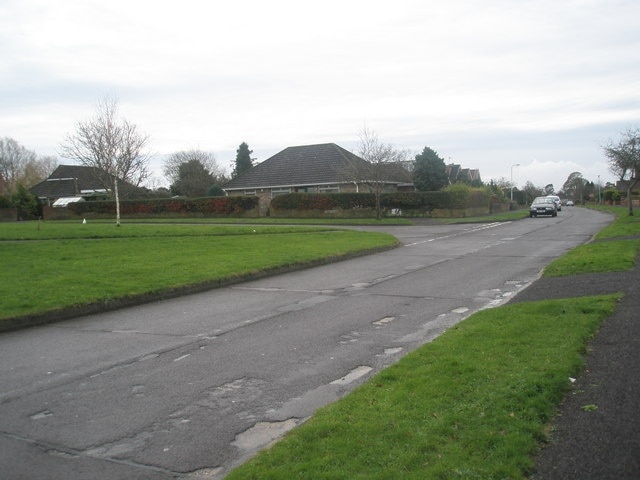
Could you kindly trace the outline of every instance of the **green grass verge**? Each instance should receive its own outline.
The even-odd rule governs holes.
[[[216,236],[261,234],[276,234],[331,231],[338,231],[335,227],[319,226],[254,225],[256,226],[238,225],[184,224],[164,223],[122,224],[117,228],[113,223],[93,222],[88,224],[60,222],[18,222],[1,225],[0,234],[0,240],[38,240],[71,239],[124,238],[161,237]]]
[[[564,276],[575,274],[611,272],[631,270],[635,265],[636,259],[640,250],[640,240],[622,240],[614,241],[589,243],[575,248],[545,267],[543,275],[547,277]]]
[[[640,218],[636,216],[629,216],[627,208],[616,206],[591,207],[593,208],[613,214],[615,219],[610,225],[602,229],[595,237],[596,241],[579,246],[549,264],[545,269],[543,275],[549,277],[588,273],[595,273],[625,271],[634,268],[640,249]]]
[[[628,216],[628,207],[616,206],[594,206],[589,208],[591,208],[613,214],[616,219],[612,224],[602,229],[596,236],[597,239],[603,239],[619,237],[626,237],[640,234],[640,211],[636,211],[633,216]]]
[[[274,269],[307,264],[329,258],[338,258],[358,252],[396,245],[397,239],[387,234],[328,228],[259,226],[125,225],[119,227],[103,224],[47,224],[45,228],[27,224],[11,224],[0,231],[0,264],[0,320],[42,313],[59,309],[180,288],[185,286],[229,280]]]
[[[126,218],[121,221],[122,224],[157,223],[164,223],[221,224],[235,224],[244,225],[248,224],[255,225],[263,224],[270,225],[281,225],[285,224],[294,225],[412,225],[411,219],[402,217],[386,217],[379,220],[372,218],[295,218],[273,217],[248,217],[246,218],[236,217],[154,217],[152,218]],[[90,219],[89,223],[105,223],[114,224],[114,219]],[[81,223],[76,220],[73,220],[74,223]]]
[[[430,343],[409,354],[340,401],[321,409],[305,424],[289,433],[283,440],[232,472],[227,480],[300,478],[309,479],[524,479],[533,466],[532,457],[546,438],[545,428],[570,384],[569,379],[581,370],[586,342],[592,337],[603,319],[614,311],[617,296],[603,296],[516,304],[479,312]]]

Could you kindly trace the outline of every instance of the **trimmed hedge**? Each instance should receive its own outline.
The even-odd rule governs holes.
[[[491,211],[491,194],[487,189],[471,188],[465,185],[453,185],[442,191],[428,192],[398,192],[381,194],[380,201],[384,216],[431,217],[463,217],[487,214]],[[294,193],[276,196],[271,202],[271,216],[278,217],[370,217],[375,215],[375,195],[371,193]]]
[[[120,201],[120,212],[122,216],[142,217],[147,216],[196,216],[200,217],[236,215],[240,216],[249,214],[258,209],[258,197],[252,196],[236,197],[211,197],[187,199],[183,198],[159,199],[127,200]],[[116,201],[90,201],[70,203],[68,209],[80,216],[94,215],[101,216],[114,216],[116,212]]]
[[[380,201],[384,214],[424,217],[437,216],[462,216],[475,215],[482,212],[489,213],[491,200],[489,193],[484,189],[453,186],[443,191],[429,192],[398,192],[381,194]],[[122,200],[120,203],[121,216],[128,217],[180,216],[185,217],[259,216],[259,198],[255,196],[231,196],[221,197]],[[350,217],[369,217],[375,215],[375,195],[371,193],[292,193],[278,196],[272,199],[270,207],[271,215],[285,217],[343,216]],[[116,208],[114,201],[88,201],[69,204],[69,211],[76,215],[84,217],[114,217]]]
[[[436,209],[464,209],[471,203],[478,206],[489,204],[489,196],[482,190],[465,190],[461,189],[455,191],[383,193],[380,198],[382,207],[386,209],[397,209],[430,211]],[[273,209],[288,210],[319,210],[375,208],[375,195],[371,193],[329,193],[325,194],[305,193],[292,193],[275,197],[270,204]]]
[[[290,210],[329,210],[340,209],[347,210],[351,209],[368,208],[375,206],[375,198],[374,194],[366,193],[333,193],[321,194],[311,193],[291,193],[277,196],[271,200],[271,207],[275,209]]]

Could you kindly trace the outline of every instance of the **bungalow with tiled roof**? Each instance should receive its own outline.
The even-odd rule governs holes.
[[[331,193],[369,191],[368,179],[358,179],[352,172],[365,170],[371,165],[360,157],[333,143],[288,147],[225,184],[222,189],[230,196],[251,195],[260,197],[260,210],[264,213],[270,204],[272,198],[278,195],[299,192],[314,193],[333,192]],[[395,165],[385,165],[383,182],[385,191],[413,190],[413,184],[409,173],[404,169]]]
[[[30,188],[30,192],[35,195],[47,206],[65,206],[69,203],[76,201],[93,200],[104,200],[110,198],[110,193],[99,180],[99,170],[94,167],[75,165],[59,165],[47,179]],[[134,195],[138,196],[144,190],[125,182],[119,181],[119,190],[121,198]]]

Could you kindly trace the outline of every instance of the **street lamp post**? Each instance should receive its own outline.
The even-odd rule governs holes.
[[[601,194],[600,179],[600,175],[597,176],[598,180],[598,205],[602,204],[601,203]]]
[[[510,199],[512,203],[513,201],[513,168],[516,167],[520,166],[520,164],[515,164],[511,166],[511,170],[510,189]]]

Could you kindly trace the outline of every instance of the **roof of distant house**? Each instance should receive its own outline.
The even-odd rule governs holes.
[[[98,173],[101,171],[95,167],[76,165],[59,165],[47,179],[30,188],[30,192],[41,198],[51,198],[72,197],[80,195],[88,196],[96,193],[104,195],[107,191],[104,186],[99,180]],[[142,190],[126,182],[119,183],[121,187],[121,193],[131,193]]]
[[[72,197],[78,194],[83,190],[93,190],[104,189],[104,186],[99,182],[95,167],[90,167],[75,165],[59,165],[47,179],[30,188],[31,192],[39,197],[44,198]]]
[[[361,166],[368,165],[366,161],[360,157],[333,143],[289,147],[285,149],[228,182],[223,188],[229,190],[264,188],[283,188],[295,186],[316,185],[329,185],[350,182],[346,177],[345,171],[351,166]],[[398,172],[393,172],[393,177],[388,180],[400,183],[407,183],[407,177],[400,178]]]

